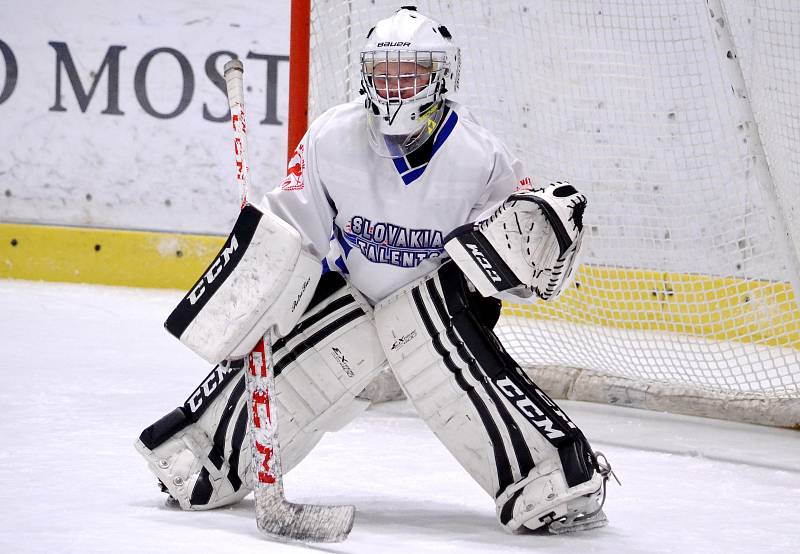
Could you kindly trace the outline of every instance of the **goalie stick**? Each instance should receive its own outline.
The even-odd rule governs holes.
[[[247,357],[247,369],[245,376],[248,393],[248,412],[252,441],[252,469],[253,473],[256,520],[259,530],[276,539],[309,542],[337,542],[346,539],[353,525],[355,508],[350,506],[298,504],[287,501],[284,495],[277,428],[274,367],[272,357],[272,332],[270,329]],[[249,169],[247,155],[247,133],[244,110],[243,64],[238,58],[225,63],[224,72],[233,127],[236,179],[240,186],[242,208],[247,205],[247,196],[249,188]]]

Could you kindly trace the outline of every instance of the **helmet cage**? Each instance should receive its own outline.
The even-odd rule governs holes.
[[[395,115],[389,106],[397,106],[411,103],[420,104],[439,100],[438,95],[444,94],[446,77],[451,74],[446,51],[394,50],[372,50],[361,52],[361,69],[362,85],[370,101],[381,109],[386,110],[390,120]],[[413,68],[408,67],[413,64]]]
[[[377,134],[394,136],[393,144],[403,144],[402,135],[409,138],[408,144],[418,146],[432,133],[431,121],[438,123],[441,114],[432,113],[431,107],[440,103],[447,91],[447,78],[453,74],[446,51],[430,50],[369,50],[361,53],[361,86],[367,97],[367,107],[371,108],[370,119],[371,136],[377,139]],[[396,156],[396,152],[391,154],[379,145],[378,154]]]

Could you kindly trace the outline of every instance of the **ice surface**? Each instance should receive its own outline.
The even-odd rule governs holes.
[[[493,502],[475,485],[404,402],[378,405],[340,432],[326,436],[315,451],[286,477],[287,496],[293,501],[351,503],[358,507],[354,529],[347,542],[319,547],[270,543],[256,531],[251,497],[229,509],[190,513],[164,507],[164,497],[132,445],[140,430],[182,402],[207,372],[207,366],[161,329],[162,322],[181,296],[180,292],[0,281],[0,552],[151,552],[166,553],[289,552],[306,551],[382,553],[459,552],[646,553],[657,552],[797,552],[800,548],[800,433],[603,406],[563,402],[598,450],[605,452],[624,484],[611,486],[606,506],[610,526],[572,536],[512,536],[501,530],[495,520]]]

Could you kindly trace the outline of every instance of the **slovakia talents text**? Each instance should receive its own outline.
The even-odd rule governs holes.
[[[443,236],[441,231],[429,229],[410,229],[389,223],[384,222],[372,223],[369,219],[359,216],[354,216],[343,232],[344,239],[353,247],[357,247],[368,260],[375,263],[383,263],[401,267],[414,268],[426,259],[440,256],[443,251]]]

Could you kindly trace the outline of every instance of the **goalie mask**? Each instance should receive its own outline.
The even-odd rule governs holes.
[[[401,157],[409,154],[418,148],[433,134],[443,114],[445,95],[457,89],[460,64],[460,51],[454,44],[447,28],[419,13],[414,8],[404,7],[389,18],[382,20],[368,33],[367,42],[361,53],[361,91],[367,98],[369,142],[374,151],[382,157]]]

